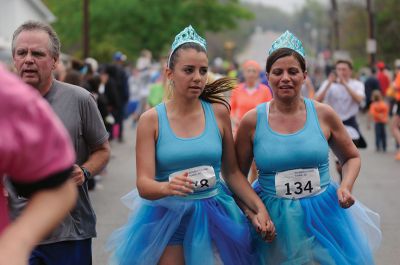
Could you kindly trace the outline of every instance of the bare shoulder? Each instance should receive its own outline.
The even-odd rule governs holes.
[[[229,110],[224,104],[218,103],[212,103],[212,106],[215,114],[218,115],[229,115]]]
[[[340,121],[340,119],[333,108],[327,104],[323,103],[313,100],[314,105],[319,119],[321,122],[321,120],[326,123],[332,125],[339,121]]]
[[[212,103],[212,107],[215,115],[218,120],[229,120],[230,118],[230,111],[224,104],[218,103]]]
[[[326,118],[328,116],[336,115],[336,114],[332,107],[327,104],[319,102],[315,100],[313,100],[313,103],[318,114],[318,116],[324,117]]]
[[[251,109],[253,110],[248,111],[243,117],[240,122],[240,127],[253,128],[257,127],[256,126],[257,120],[257,110],[255,109]]]
[[[143,113],[140,117],[138,123],[138,129],[142,129],[140,128],[144,127],[148,128],[145,130],[148,131],[148,129],[154,129],[158,128],[158,116],[157,112],[155,108],[151,108]]]

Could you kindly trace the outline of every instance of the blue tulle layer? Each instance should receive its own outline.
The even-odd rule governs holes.
[[[336,191],[338,187],[336,183],[331,183],[324,192],[316,196],[304,198],[299,200],[293,200],[280,198],[263,193],[256,182],[253,186],[265,204],[276,227],[277,237],[272,243],[264,243],[253,230],[254,245],[257,255],[257,260],[254,264],[274,264],[295,265],[310,264],[333,265],[365,265],[374,264],[372,252],[380,245],[381,237],[379,226],[379,216],[358,202],[348,209],[340,208]]]
[[[170,197],[154,201],[145,200],[139,197],[134,190],[128,197],[128,204],[135,208],[126,225],[113,233],[109,242],[108,247],[112,253],[111,264],[125,265],[140,264],[148,265],[157,264],[165,248],[174,234],[183,218],[189,219],[183,242],[185,265],[211,265],[216,264],[218,259],[222,260],[223,264],[232,265],[248,264],[252,260],[251,247],[251,238],[248,223],[231,196],[222,191],[212,198],[192,200]]]

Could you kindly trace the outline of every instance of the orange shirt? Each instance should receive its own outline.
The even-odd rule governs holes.
[[[387,123],[388,119],[389,109],[388,105],[382,100],[380,101],[379,101],[371,103],[369,110],[369,114],[371,115],[374,120],[374,122],[385,123]]]
[[[237,118],[239,121],[243,117],[245,113],[254,108],[258,105],[264,102],[270,101],[272,99],[272,95],[270,89],[266,86],[262,84],[259,84],[256,90],[252,92],[247,91],[244,83],[240,83],[233,91],[231,95],[231,116]]]

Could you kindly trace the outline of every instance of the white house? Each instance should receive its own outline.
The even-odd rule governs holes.
[[[56,18],[51,12],[43,3],[41,0],[0,0],[0,60],[4,60],[11,48],[12,35],[16,28],[24,22],[28,20],[34,20],[49,23],[55,22]]]

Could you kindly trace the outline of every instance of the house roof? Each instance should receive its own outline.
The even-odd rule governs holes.
[[[26,1],[31,4],[33,8],[34,8],[40,13],[41,13],[47,22],[50,23],[54,22],[56,19],[56,17],[54,15],[46,6],[41,0],[28,0],[30,1]]]

